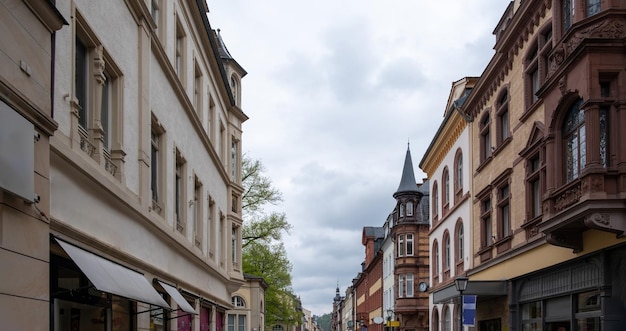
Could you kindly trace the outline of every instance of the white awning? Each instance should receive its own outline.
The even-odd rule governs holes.
[[[189,303],[176,288],[160,281],[158,281],[159,283],[163,288],[171,297],[174,301],[178,304],[179,308],[188,313],[191,313],[195,314],[195,310]]]
[[[141,273],[132,270],[121,265],[101,257],[56,238],[55,239],[59,244],[98,290],[134,300],[170,309],[171,308],[150,283]]]

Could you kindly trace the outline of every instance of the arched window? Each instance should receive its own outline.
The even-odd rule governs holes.
[[[437,220],[438,212],[439,199],[438,192],[438,186],[436,180],[433,184],[433,194],[432,192],[433,198],[432,210],[433,220],[435,221]]]
[[[457,254],[456,259],[458,261],[463,261],[464,257],[463,258],[464,250],[464,233],[463,224],[461,219],[458,220],[456,232],[457,236],[456,245],[457,245],[456,254]]]
[[[581,109],[582,99],[578,99],[569,109],[564,121],[562,130],[563,134],[565,173],[566,183],[578,178],[586,163],[586,142],[584,109]]]
[[[439,266],[439,254],[438,243],[436,239],[433,243],[432,254],[432,260],[433,258],[432,265],[433,266],[432,271],[433,283],[438,283],[439,279],[438,280]]]
[[[444,167],[442,180],[443,184],[442,193],[442,202],[444,211],[448,209],[449,205],[450,188],[450,184],[448,167]]]
[[[450,251],[451,253],[450,246],[450,236],[448,231],[446,229],[446,232],[444,232],[443,239],[443,259],[444,263],[443,264],[444,270],[449,270],[451,263],[450,259],[451,261]]]
[[[443,312],[444,318],[443,322],[444,327],[443,330],[446,331],[452,331],[452,320],[451,311],[448,305],[444,305]]]
[[[438,312],[437,307],[434,307],[433,310],[432,315],[433,313],[432,320],[432,330],[435,331],[439,331],[439,316]]]
[[[245,308],[246,307],[245,300],[240,296],[233,296],[232,298],[232,302],[233,306],[237,307],[241,307]]]
[[[454,167],[454,179],[455,201],[455,205],[459,201],[462,196],[463,192],[463,155],[461,149],[458,149],[455,156]]]

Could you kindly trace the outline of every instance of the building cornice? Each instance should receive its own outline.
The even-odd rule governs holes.
[[[450,151],[467,125],[467,123],[463,117],[456,111],[450,111],[435,135],[420,164],[420,168],[430,177],[441,164],[444,158]]]

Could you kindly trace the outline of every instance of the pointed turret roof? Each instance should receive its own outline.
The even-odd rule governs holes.
[[[414,172],[410,150],[410,146],[407,144],[407,150],[401,179],[400,184],[397,190],[394,194],[394,198],[397,194],[404,193],[415,193],[419,192],[416,182]]]

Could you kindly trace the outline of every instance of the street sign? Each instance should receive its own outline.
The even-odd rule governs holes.
[[[386,325],[386,326],[391,327],[400,327],[400,321],[388,321]]]

